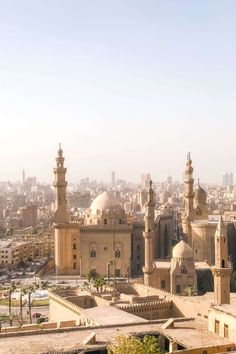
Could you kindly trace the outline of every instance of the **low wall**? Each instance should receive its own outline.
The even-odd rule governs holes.
[[[142,296],[153,295],[157,295],[169,301],[172,301],[172,317],[182,317],[180,316],[189,317],[193,317],[197,318],[199,316],[206,318],[208,317],[208,312],[211,306],[210,302],[203,302],[200,296],[194,297],[194,301],[190,301],[192,297],[179,296],[153,287],[147,286],[140,284],[135,284],[134,286],[137,292]]]
[[[171,317],[172,313],[172,301],[160,301],[156,302],[151,302],[143,304],[141,303],[126,305],[118,305],[115,307],[124,311],[143,318],[149,320],[161,319],[165,319]]]
[[[212,346],[206,347],[200,347],[191,349],[187,349],[175,351],[172,352],[172,354],[210,354],[223,353],[231,351],[235,349],[235,346],[230,344],[226,345],[225,344],[223,345]]]

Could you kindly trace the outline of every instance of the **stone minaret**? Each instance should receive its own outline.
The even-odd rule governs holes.
[[[222,215],[219,221],[215,235],[215,266],[211,268],[214,276],[214,301],[216,305],[230,304],[230,277],[232,270],[231,265],[228,259],[228,242],[226,229],[223,222]]]
[[[67,170],[64,166],[64,161],[63,152],[61,148],[61,144],[59,144],[59,149],[57,154],[56,161],[57,166],[54,170],[55,179],[53,184],[55,189],[55,219],[54,221],[56,224],[61,223],[66,223],[67,221],[67,208],[66,191],[67,183],[65,179],[66,172]]]
[[[148,286],[152,286],[153,266],[153,245],[154,223],[154,208],[155,204],[154,199],[154,192],[152,188],[152,181],[150,181],[150,187],[148,193],[148,200],[146,204],[145,223],[145,230],[143,233],[144,238],[145,242],[145,264],[143,268],[144,278],[144,284]]]
[[[194,194],[193,187],[194,183],[193,172],[192,162],[191,158],[190,153],[188,153],[184,175],[184,207],[185,211],[183,217],[182,223],[183,227],[184,238],[187,243],[191,246],[192,246],[191,235],[191,221],[193,220],[194,212]]]

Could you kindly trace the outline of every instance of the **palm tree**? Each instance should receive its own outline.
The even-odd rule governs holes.
[[[36,288],[38,288],[38,286],[33,285],[29,285],[28,288],[25,289],[25,293],[28,294],[28,311],[30,319],[30,324],[32,324],[32,319],[31,304],[31,296],[34,291],[35,293]]]
[[[16,288],[15,282],[12,282],[8,290],[9,291],[8,294],[8,306],[9,318],[10,326],[12,326],[12,294],[15,290]]]

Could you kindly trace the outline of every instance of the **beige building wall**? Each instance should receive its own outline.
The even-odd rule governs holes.
[[[236,344],[236,316],[232,314],[228,313],[230,312],[230,306],[226,305],[223,305],[221,310],[213,307],[209,310],[208,321],[208,330],[211,332],[216,333],[221,337],[225,337],[231,340]],[[235,311],[231,311],[234,312],[235,314]]]
[[[114,235],[113,230],[96,227],[81,228],[80,233],[81,255],[81,272],[82,276],[86,276],[92,268],[101,275],[107,275],[108,265],[114,258],[114,243],[115,245],[115,251],[121,256],[115,258],[116,264],[117,276],[123,277],[127,276],[127,270],[130,269],[131,245],[131,229],[127,230],[127,226],[123,231],[122,228],[116,230]],[[111,264],[109,267],[109,275],[114,276],[114,268]]]
[[[77,224],[71,224],[59,224],[55,225],[55,266],[56,274],[59,275],[67,274],[74,275],[80,275],[80,241],[79,230]]]
[[[193,222],[191,223],[192,235],[192,245],[194,257],[195,262],[201,262],[206,261],[210,264],[208,265],[213,265],[215,261],[215,241],[214,241],[217,224],[218,223],[203,222],[199,221],[197,222]]]

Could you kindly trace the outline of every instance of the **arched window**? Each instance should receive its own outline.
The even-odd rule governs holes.
[[[107,223],[107,219],[104,219],[104,225],[108,224]]]
[[[96,252],[93,248],[90,252],[90,256],[91,258],[95,258],[96,256]]]
[[[221,264],[222,268],[225,268],[225,260],[223,258],[221,263],[223,264]]]
[[[115,258],[120,258],[121,257],[121,253],[119,249],[116,249],[115,254]]]
[[[75,253],[73,256],[73,259],[76,259],[77,257]]]
[[[187,269],[185,265],[183,265],[181,269],[181,273],[183,274],[187,274]]]

